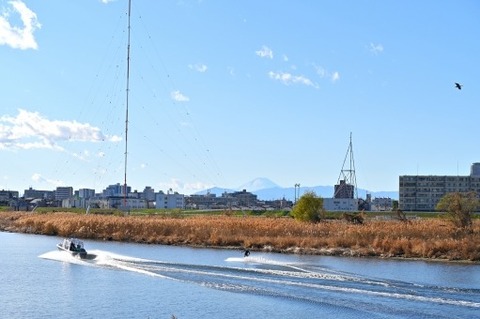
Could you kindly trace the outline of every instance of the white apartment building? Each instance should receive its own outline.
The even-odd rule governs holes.
[[[399,177],[399,209],[406,211],[435,211],[436,205],[442,197],[448,193],[457,192],[463,193],[473,191],[480,195],[480,163],[474,163],[471,167],[471,172],[469,176],[453,176],[421,175],[405,175]]]
[[[156,193],[156,209],[184,209],[185,207],[185,196],[176,192],[172,194],[168,193],[166,194],[161,191],[158,193]]]

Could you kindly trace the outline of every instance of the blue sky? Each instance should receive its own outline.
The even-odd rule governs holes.
[[[471,163],[480,161],[479,135],[480,67],[480,1],[391,1],[183,0],[161,1],[133,0],[131,21],[131,51],[127,183],[140,191],[147,185],[158,191],[171,189],[187,194],[212,187],[236,188],[258,177],[266,177],[282,187],[332,185],[337,182],[352,132],[357,186],[371,191],[398,190],[398,175],[468,175]],[[124,182],[124,164],[127,19],[127,0],[65,0],[0,0],[0,156],[0,189],[53,189],[58,186],[88,187],[100,191],[107,185]],[[454,81],[463,84],[462,91],[454,88]]]

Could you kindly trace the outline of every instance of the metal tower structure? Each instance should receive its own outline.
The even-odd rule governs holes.
[[[356,182],[355,167],[353,151],[352,133],[350,133],[350,140],[349,144],[344,160],[334,193],[334,198],[353,198],[358,199],[357,186]]]
[[[123,209],[129,213],[129,209],[127,205],[128,190],[127,183],[127,170],[128,148],[128,135],[129,113],[129,104],[130,82],[130,64],[131,26],[131,0],[128,0],[128,13],[127,44],[126,78],[126,101],[125,124],[125,141],[124,164],[124,171],[123,200]]]

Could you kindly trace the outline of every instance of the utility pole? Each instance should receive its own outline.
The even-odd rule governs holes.
[[[295,195],[294,193],[295,197],[294,195],[295,200],[294,203],[295,205],[297,201],[297,198],[300,196],[297,197],[297,187],[298,189],[298,195],[299,195],[299,191],[300,185],[301,184],[297,183],[294,185],[294,189]]]

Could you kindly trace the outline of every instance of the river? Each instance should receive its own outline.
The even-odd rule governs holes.
[[[86,250],[97,257],[91,260],[80,260],[56,249],[55,245],[62,240],[57,237],[0,232],[0,318],[168,318],[383,318],[480,318],[480,265],[436,262],[293,255],[254,252],[244,259],[242,251],[133,244],[113,242],[85,241]]]

